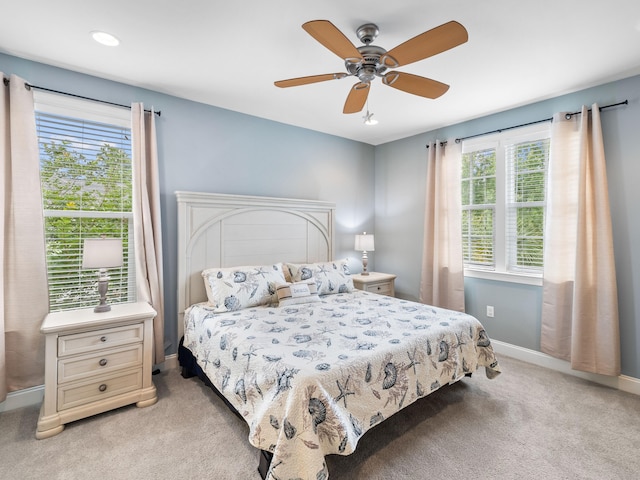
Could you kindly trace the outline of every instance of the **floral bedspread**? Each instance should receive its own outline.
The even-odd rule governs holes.
[[[290,307],[265,306],[224,313],[215,313],[205,304],[193,305],[185,314],[185,346],[189,349],[214,385],[244,417],[250,428],[249,442],[256,447],[274,453],[268,478],[274,480],[297,479],[321,480],[329,477],[324,458],[327,454],[351,454],[366,431],[413,402],[446,384],[453,383],[483,365],[489,378],[498,376],[500,369],[486,332],[477,319],[466,314],[357,290],[350,293],[323,296],[321,302],[297,305]]]

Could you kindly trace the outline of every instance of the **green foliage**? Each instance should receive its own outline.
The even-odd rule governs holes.
[[[44,208],[50,210],[71,210],[125,212],[131,211],[132,200],[131,177],[131,161],[125,150],[106,143],[102,144],[98,153],[89,158],[80,150],[73,149],[69,140],[59,142],[53,141],[41,144],[43,153],[41,157],[41,174]]]
[[[495,232],[494,227],[494,222],[496,195],[496,154],[494,149],[486,149],[463,154],[462,162],[462,205],[472,207],[462,211],[462,219],[463,251],[465,262],[478,265],[493,265],[494,261],[493,245]]]
[[[515,146],[514,157],[514,199],[516,203],[516,263],[517,267],[538,268],[543,268],[543,247],[545,184],[546,164],[548,156],[548,141],[537,141],[535,142],[525,142]]]
[[[516,224],[511,226],[509,235],[514,235],[514,267],[529,268],[543,268],[543,238],[546,164],[548,156],[548,140],[518,143],[512,147],[512,166],[513,176],[507,194],[511,215],[507,218],[514,218]],[[463,251],[465,263],[479,265],[494,266],[494,256],[496,185],[496,151],[493,147],[463,154],[462,162],[461,185]]]
[[[111,270],[109,274],[111,278],[109,292],[110,302],[126,301],[128,294],[127,281],[128,275],[127,258],[132,200],[131,160],[126,151],[107,143],[101,145],[98,152],[85,154],[86,149],[78,149],[69,141],[41,140],[41,179],[44,207],[47,212],[45,223],[46,249],[49,279],[51,310],[77,307],[95,304],[97,299],[96,270],[82,270],[82,250],[84,238],[105,236],[122,238],[125,257],[125,267]],[[96,212],[96,216],[88,215],[84,212]]]

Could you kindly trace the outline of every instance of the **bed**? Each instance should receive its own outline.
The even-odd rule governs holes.
[[[480,322],[470,315],[354,289],[346,259],[333,259],[335,205],[329,202],[186,192],[178,192],[178,338],[182,338],[179,355],[184,376],[199,375],[249,425],[249,442],[260,451],[259,472],[264,479],[328,479],[325,454],[352,454],[363,434],[401,409],[445,385],[455,382],[483,367],[489,379],[501,373],[489,339]]]

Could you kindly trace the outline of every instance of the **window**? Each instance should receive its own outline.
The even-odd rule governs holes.
[[[466,275],[516,280],[516,276],[525,277],[540,277],[543,269],[543,231],[544,227],[546,170],[548,165],[550,129],[549,124],[544,123],[463,142],[462,173],[461,177],[463,254]]]
[[[130,113],[126,109],[35,91],[37,132],[39,144],[41,180],[44,208],[45,235],[50,307],[51,311],[71,309],[95,305],[99,297],[97,290],[97,270],[82,270],[82,251],[85,238],[105,236],[122,239],[124,264],[122,268],[109,270],[109,303],[132,302],[135,298],[135,288],[133,246],[132,184]]]

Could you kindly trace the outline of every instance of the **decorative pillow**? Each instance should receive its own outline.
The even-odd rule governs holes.
[[[330,262],[321,262],[310,264],[295,264],[287,263],[285,267],[289,269],[292,282],[298,282],[310,279],[315,280],[318,288],[318,293],[322,295],[351,292],[354,288],[347,261],[347,259]]]
[[[276,290],[279,303],[279,306],[286,306],[299,304],[316,302],[320,301],[316,282],[312,279],[300,282],[277,285]]]
[[[244,266],[229,268],[215,268],[204,270],[202,274],[205,284],[209,304],[214,307],[215,313],[238,310],[245,308],[274,303],[278,301],[275,285],[285,283],[282,263],[272,265],[260,266]]]

